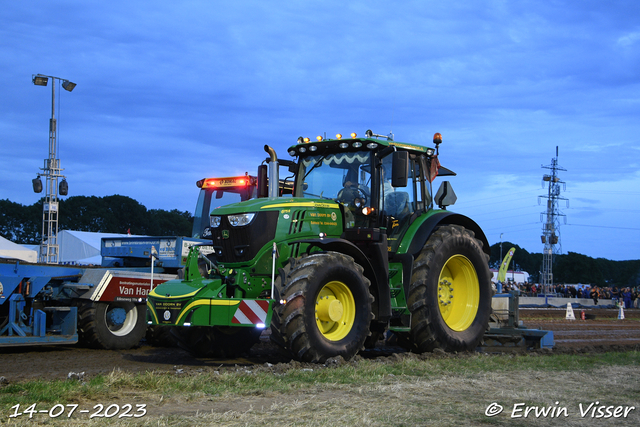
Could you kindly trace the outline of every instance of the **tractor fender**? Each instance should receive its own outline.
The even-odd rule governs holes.
[[[391,316],[391,301],[390,290],[387,278],[388,272],[388,264],[383,268],[384,272],[376,270],[368,257],[354,244],[346,239],[336,238],[325,238],[321,239],[306,239],[298,242],[309,244],[307,251],[308,253],[313,247],[317,247],[324,251],[333,251],[345,254],[353,258],[355,262],[364,268],[364,275],[371,281],[371,287],[378,291],[374,298],[376,299],[373,310],[376,321],[386,322]],[[380,276],[384,273],[384,277]]]
[[[437,226],[444,225],[460,225],[474,232],[476,238],[480,240],[483,244],[482,250],[490,256],[490,247],[487,239],[484,233],[478,224],[469,217],[451,212],[446,211],[442,211],[428,217],[419,227],[411,238],[411,241],[406,252],[415,256],[421,251],[427,240]]]

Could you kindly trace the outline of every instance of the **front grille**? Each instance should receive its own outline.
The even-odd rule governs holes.
[[[242,262],[251,260],[265,244],[274,239],[279,212],[277,211],[270,211],[266,212],[258,212],[250,224],[242,227],[232,227],[229,222],[227,216],[222,216],[220,226],[216,228],[212,228],[212,239],[217,261],[223,263]]]
[[[292,214],[292,219],[289,230],[289,235],[295,234],[302,231],[302,228],[306,211],[307,210],[295,210]]]

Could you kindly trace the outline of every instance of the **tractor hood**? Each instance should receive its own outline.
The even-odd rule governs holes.
[[[318,208],[339,209],[339,204],[333,200],[325,199],[293,198],[287,197],[285,198],[269,199],[263,198],[250,200],[220,207],[215,209],[211,212],[211,216],[227,215],[266,211],[279,211],[284,209],[305,208]]]
[[[198,294],[207,284],[204,284],[202,280],[189,281],[177,280],[171,280],[158,285],[149,293],[149,298],[189,298]]]
[[[223,287],[220,280],[214,280],[199,279],[190,281],[172,280],[161,284],[156,287],[149,293],[147,301],[147,307],[150,319],[155,324],[182,324],[190,319],[184,316],[191,311],[197,309],[204,303],[206,305],[220,292]]]
[[[264,256],[271,257],[272,243],[276,242],[288,248],[289,242],[317,238],[321,233],[328,237],[338,237],[344,232],[342,207],[333,200],[281,197],[255,199],[218,208],[212,211],[211,216],[210,233],[212,244],[218,263],[225,264],[229,263],[260,264],[259,259]]]

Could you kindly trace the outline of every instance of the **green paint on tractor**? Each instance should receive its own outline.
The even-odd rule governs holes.
[[[397,142],[390,136],[375,135],[369,130],[364,138],[302,140],[287,151],[295,160],[279,160],[273,148],[266,146],[269,167],[258,167],[258,198],[213,209],[208,231],[212,242],[191,248],[182,279],[161,283],[148,295],[148,319],[151,324],[171,326],[181,345],[198,355],[230,355],[247,351],[258,339],[262,329],[271,327],[271,338],[298,360],[320,362],[337,355],[348,359],[376,342],[388,330],[405,347],[418,352],[440,348],[450,352],[475,349],[488,325],[492,294],[488,261],[488,241],[479,226],[469,218],[446,209],[456,200],[448,180],[443,182],[434,196],[432,180],[456,174],[440,165],[438,157],[441,135],[434,135],[434,147]],[[279,167],[288,167],[290,178],[280,179]]]

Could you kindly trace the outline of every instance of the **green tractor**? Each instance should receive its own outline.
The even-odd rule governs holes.
[[[384,136],[367,131],[364,138],[353,134],[348,138],[325,139],[319,136],[315,143],[301,137],[287,152],[298,160],[279,160],[273,148],[266,146],[268,165],[258,167],[258,198],[213,209],[210,219],[211,245],[191,248],[183,279],[161,283],[150,293],[147,304],[149,324],[170,325],[182,346],[198,356],[232,357],[248,350],[257,342],[264,328],[271,328],[271,339],[300,361],[319,362],[341,355],[346,361],[366,347],[373,347],[386,331],[393,333],[400,343],[414,352],[475,350],[487,329],[491,310],[492,292],[488,241],[480,228],[472,219],[445,209],[457,199],[448,181],[443,182],[434,197],[431,184],[436,176],[456,175],[439,164],[438,155],[441,135],[434,135],[434,148],[393,141],[392,135]],[[278,169],[286,166],[292,176],[280,181]],[[293,189],[283,197],[283,183]]]

